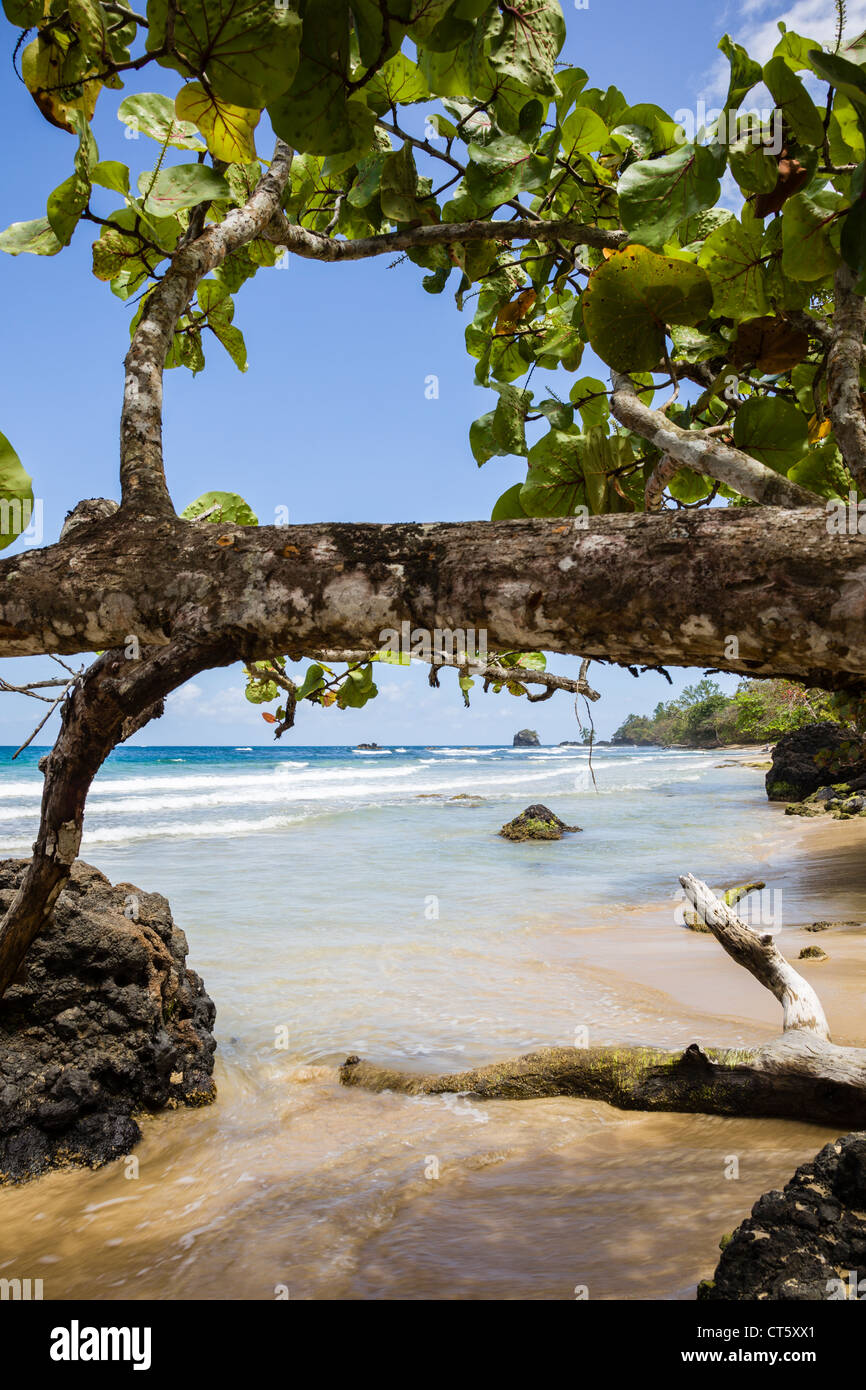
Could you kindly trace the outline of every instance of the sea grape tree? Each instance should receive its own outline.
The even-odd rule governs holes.
[[[92,268],[129,316],[119,460],[120,502],[88,501],[70,514],[59,542],[0,562],[0,655],[103,653],[66,693],[61,734],[47,764],[41,826],[28,875],[0,930],[0,989],[5,988],[53,904],[78,851],[87,787],[110,749],[160,711],[162,698],[201,668],[244,660],[250,696],[282,731],[299,700],[358,707],[375,694],[374,661],[404,657],[379,645],[383,628],[485,630],[490,651],[453,657],[465,696],[474,678],[516,694],[590,687],[547,672],[540,649],[633,664],[679,663],[803,681],[858,696],[866,670],[866,558],[859,523],[866,482],[863,358],[866,320],[866,35],[822,44],[786,30],[763,65],[725,36],[730,84],[719,116],[699,128],[560,62],[565,23],[555,0],[149,0],[144,13],[113,0],[4,0],[24,85],[69,152],[69,176],[0,235],[6,254],[60,255],[74,237],[93,236]],[[242,288],[288,255],[328,263],[403,256],[431,294],[451,296],[467,318],[466,347],[488,407],[468,428],[467,449],[480,467],[495,455],[526,458],[526,478],[494,502],[490,523],[262,527],[240,495],[209,492],[178,516],[162,460],[162,406],[165,369],[201,371],[214,350],[246,368]],[[9,441],[0,438],[0,496],[7,544],[22,530],[33,484]],[[138,139],[128,146],[141,165],[101,158],[91,123],[108,102]],[[313,659],[300,683],[287,674],[287,660]],[[840,506],[854,525],[828,526],[828,505]]]

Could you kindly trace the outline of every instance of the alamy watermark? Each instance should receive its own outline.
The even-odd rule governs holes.
[[[463,628],[430,629],[414,628],[407,619],[402,622],[400,629],[382,629],[379,634],[379,650],[398,660],[417,658],[431,665],[454,664],[480,670],[488,665],[487,629]]]
[[[774,108],[736,112],[714,107],[708,109],[702,97],[694,109],[682,108],[676,111],[673,118],[678,128],[674,137],[677,144],[692,144],[701,133],[724,146],[744,142],[763,147],[768,154],[779,155],[783,147],[783,124],[780,111]]]
[[[44,506],[42,498],[33,500],[16,498],[0,498],[0,536],[19,538],[27,545],[41,545],[43,538],[43,526]]]

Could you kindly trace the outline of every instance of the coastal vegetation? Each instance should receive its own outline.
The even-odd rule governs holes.
[[[844,725],[847,721],[833,696],[825,691],[805,688],[796,682],[780,680],[742,680],[733,696],[726,695],[716,681],[705,678],[684,690],[680,696],[666,702],[659,702],[650,716],[629,715],[612,737],[613,744],[709,747],[775,741],[786,733],[817,722],[834,720]]]

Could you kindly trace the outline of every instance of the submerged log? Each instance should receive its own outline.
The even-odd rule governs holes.
[[[621,1109],[763,1117],[792,1118],[854,1129],[866,1127],[866,1050],[832,1044],[826,1019],[815,990],[779,952],[771,935],[754,931],[700,881],[689,874],[680,880],[693,907],[725,950],[778,997],[783,1007],[782,1037],[756,1049],[706,1049],[694,1042],[683,1051],[640,1047],[549,1047],[506,1061],[447,1076],[389,1070],[351,1055],[339,1071],[343,1085],[413,1095],[460,1093],[476,1099],[524,1099],[564,1096],[603,1100]]]

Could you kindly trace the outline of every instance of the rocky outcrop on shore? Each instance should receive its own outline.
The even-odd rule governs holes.
[[[866,753],[859,741],[842,725],[827,721],[806,726],[784,735],[775,746],[772,753],[772,765],[766,776],[767,797],[772,801],[802,802],[820,789],[861,780],[866,788]]]
[[[214,1007],[199,976],[186,967],[187,942],[165,898],[124,883],[113,885],[96,868],[79,861],[56,905],[53,920],[31,946],[19,976],[0,1002],[0,1182],[23,1180],[64,1165],[98,1166],[129,1152],[141,1136],[135,1112],[206,1104],[213,1100]],[[0,861],[0,914],[7,908],[23,876],[27,861]]]
[[[722,1245],[722,1254],[712,1280],[698,1285],[699,1300],[750,1300],[819,1301],[866,1297],[866,1133],[852,1133],[824,1147],[814,1159],[798,1168],[783,1190],[773,1190],[759,1197],[750,1215]]]
[[[581,831],[581,827],[568,825],[543,804],[532,804],[511,821],[502,826],[498,833],[505,838],[515,841],[536,840],[557,840],[562,838],[563,833],[573,833]]]
[[[513,747],[537,747],[541,746],[538,734],[533,730],[525,729],[516,733],[513,738]]]

